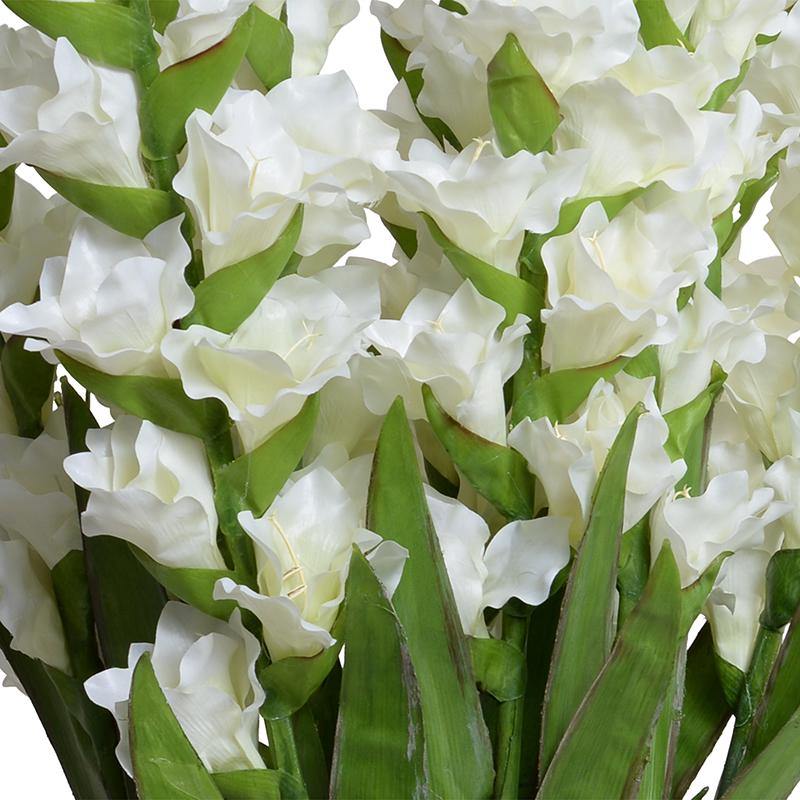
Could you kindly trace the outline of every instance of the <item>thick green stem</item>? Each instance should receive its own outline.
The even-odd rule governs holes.
[[[496,770],[494,797],[498,800],[506,800],[518,797],[522,744],[523,718],[525,698],[524,693],[518,698],[501,704],[498,713]],[[505,612],[503,622],[503,639],[524,653],[526,648],[530,616],[516,616]]]
[[[305,783],[301,767],[300,758],[294,734],[291,718],[287,718],[265,720],[273,768],[279,769],[297,778],[305,789]],[[305,798],[309,797],[306,791]]]
[[[755,712],[763,697],[768,681],[782,642],[781,632],[769,629],[761,626],[755,644],[750,666],[741,691],[736,712],[736,721],[731,742],[719,786],[718,796],[722,796],[741,768],[745,759],[748,744],[751,734]]]

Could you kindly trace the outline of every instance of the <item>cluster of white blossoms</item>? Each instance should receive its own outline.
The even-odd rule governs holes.
[[[157,157],[142,144],[148,125],[141,74],[90,58],[65,37],[52,39],[32,27],[0,28],[0,169],[30,164],[62,194],[47,199],[17,174],[8,223],[0,235],[0,328],[3,344],[0,396],[0,620],[13,650],[86,681],[86,692],[120,722],[119,760],[129,773],[128,702],[134,666],[145,652],[180,724],[209,771],[263,768],[256,721],[264,696],[255,664],[316,656],[335,645],[353,547],[364,554],[390,597],[402,583],[408,551],[369,529],[370,470],[382,420],[399,395],[411,424],[427,503],[465,635],[496,638],[500,610],[514,599],[535,607],[551,596],[584,535],[605,461],[628,414],[642,403],[625,488],[624,531],[644,535],[653,563],[668,540],[686,587],[727,553],[704,611],[719,658],[746,673],[764,605],[767,563],[778,549],[800,548],[800,86],[800,4],[787,11],[784,0],[666,0],[677,34],[672,42],[651,41],[633,0],[409,0],[372,3],[398,81],[385,110],[364,110],[346,73],[320,74],[332,37],[359,11],[355,0],[182,0],[154,36],[161,76],[214,52],[250,14],[284,27],[293,42],[290,75],[268,89],[246,55],[220,102],[189,112],[168,184],[153,179]],[[129,663],[82,676],[73,661],[60,587],[65,562],[97,537],[123,539],[175,596],[173,581],[189,573],[205,580],[203,603],[166,602],[152,642],[131,642]],[[231,462],[259,452],[316,402],[318,415],[304,451],[265,503],[233,508],[222,489],[231,469],[186,422],[158,425],[144,406],[119,399],[140,387],[226,416]],[[500,112],[494,77],[511,34],[518,54],[539,76],[557,119],[539,152],[508,144],[508,117]],[[459,435],[522,460],[533,508],[527,520],[498,507],[434,425],[433,405]],[[75,443],[66,431],[61,394],[46,392],[32,410],[19,386],[60,364],[109,408],[113,421]],[[767,231],[777,254],[748,264],[738,246],[753,203],[775,182]],[[378,213],[397,242],[389,264],[347,254],[370,236],[366,215]],[[149,202],[171,203],[156,225],[139,232],[96,210],[108,202],[133,213]],[[249,576],[236,559],[230,532],[252,561]]]

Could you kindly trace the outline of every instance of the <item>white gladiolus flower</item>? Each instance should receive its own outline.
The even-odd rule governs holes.
[[[217,522],[212,483],[204,448],[199,439],[164,429],[131,416],[119,416],[110,428],[89,430],[86,439],[88,451],[68,456],[63,466],[75,483],[91,492],[87,508],[81,517],[84,535],[111,535],[134,544],[158,562],[171,567],[226,568],[216,545]]]
[[[0,235],[0,256],[3,266],[0,276],[0,310],[15,302],[29,303],[33,300],[38,286],[44,260],[49,257],[65,255],[78,210],[57,196],[48,199],[26,181],[17,178],[15,182],[14,195],[9,223]]]
[[[0,150],[0,169],[21,162],[26,162],[56,173],[94,183],[144,188],[148,184],[139,156],[140,134],[137,112],[138,102],[135,82],[132,73],[95,64],[79,54],[67,39],[58,39],[54,44],[30,27],[16,31],[2,26],[0,30],[0,45],[11,57],[4,59],[0,73],[0,130],[10,144]]]
[[[186,393],[193,398],[216,397],[226,405],[247,450],[253,449],[273,431],[296,415],[307,398],[337,376],[350,376],[348,363],[354,355],[366,353],[363,331],[379,314],[379,295],[375,278],[356,267],[327,269],[314,277],[287,276],[278,281],[252,314],[230,335],[199,325],[192,325],[186,330],[171,330],[163,340],[163,354],[178,370]]]
[[[488,607],[500,609],[513,596],[530,605],[539,605],[547,599],[554,579],[570,560],[569,519],[550,516],[538,519],[511,522],[502,528],[490,539],[489,527],[484,519],[457,500],[445,496],[426,485],[425,490],[430,513],[440,546],[463,628],[467,636],[489,637],[482,611]]]
[[[515,273],[525,231],[546,232],[556,226],[561,204],[580,190],[584,175],[585,159],[583,153],[551,155],[547,153],[535,155],[523,150],[508,159],[497,154],[491,141],[474,142],[456,155],[445,154],[429,140],[417,140],[411,146],[407,162],[395,154],[383,164],[389,179],[389,188],[396,194],[400,207],[410,212],[425,212],[432,217],[451,241],[466,251],[507,272]]]
[[[588,206],[574,232],[548,240],[542,250],[542,257],[548,276],[547,297],[550,308],[541,313],[546,325],[542,356],[554,370],[606,363],[619,355],[634,356],[650,344],[665,344],[677,335],[677,295],[680,287],[703,281],[717,248],[704,192],[693,195],[656,191],[647,194],[640,202],[630,204],[610,223],[600,203]]]
[[[789,164],[788,160],[781,163],[778,181],[771,195],[771,208],[765,229],[794,274],[800,273],[800,229],[795,222],[800,211],[800,165]]]
[[[341,606],[353,545],[358,546],[366,555],[390,597],[399,582],[407,554],[404,548],[364,528],[366,497],[370,459],[368,455],[348,462],[343,448],[324,451],[316,462],[293,476],[264,516],[256,520],[250,511],[239,514],[239,522],[254,541],[258,571],[258,592],[225,578],[217,581],[214,598],[236,600],[241,607],[253,612],[262,624],[264,641],[273,661],[295,656],[312,656],[335,642],[330,632]]]
[[[800,548],[800,458],[790,456],[786,456],[771,465],[765,474],[764,483],[774,490],[778,499],[790,505],[791,510],[781,521],[784,533],[782,547],[788,549],[795,549]]]
[[[421,390],[422,384],[428,384],[445,410],[463,425],[484,438],[504,444],[506,430],[503,385],[519,368],[523,355],[523,338],[528,331],[528,319],[521,315],[499,334],[498,328],[506,316],[501,306],[482,295],[467,281],[452,295],[424,288],[406,308],[400,320],[381,319],[372,324],[364,334],[381,355],[358,360],[358,374],[363,382],[366,406],[375,414],[385,414],[398,394],[403,396],[410,419],[426,419]]]
[[[168,23],[162,36],[156,33],[156,38],[160,46],[159,65],[162,70],[176,63],[197,55],[219,43],[230,33],[238,19],[250,8],[254,0],[179,0],[178,11],[175,19]]]
[[[60,414],[51,418],[47,430],[33,440],[9,435],[0,435],[0,622],[12,634],[12,647],[33,658],[37,658],[66,672],[70,670],[61,620],[54,596],[49,572],[71,551],[82,549],[74,490],[62,469],[62,462],[68,451]]]
[[[85,363],[109,374],[141,374],[162,376],[167,373],[160,352],[161,341],[175,320],[187,314],[194,306],[194,295],[184,278],[184,270],[190,259],[190,252],[180,232],[181,217],[170,220],[157,227],[142,241],[119,233],[87,216],[78,223],[66,256],[49,258],[44,264],[40,284],[40,299],[29,305],[15,304],[0,312],[0,329],[5,332],[34,337],[26,342],[27,349],[42,351],[47,359],[54,361],[53,350],[60,350]]]
[[[343,71],[332,75],[292,78],[281,83],[267,94],[231,90],[212,115],[197,109],[187,121],[188,159],[174,180],[175,189],[191,202],[201,229],[205,270],[207,274],[268,248],[281,233],[301,202],[305,205],[303,227],[296,251],[306,257],[337,244],[335,256],[369,236],[361,206],[376,202],[382,193],[374,163],[381,153],[393,151],[398,134],[370,112],[360,109],[353,85]]]
[[[713,476],[703,494],[696,497],[690,496],[688,492],[670,492],[662,498],[653,515],[651,523],[651,553],[658,553],[664,540],[670,541],[681,574],[682,584],[686,586],[698,578],[717,556],[725,552],[764,547],[767,538],[767,527],[789,511],[790,505],[775,500],[775,491],[767,487],[751,488],[750,477],[746,471],[740,470]]]
[[[623,530],[628,530],[648,512],[667,488],[673,486],[685,471],[685,463],[680,459],[672,462],[662,447],[668,439],[668,428],[653,397],[654,379],[636,379],[622,372],[615,377],[613,384],[603,380],[597,382],[571,422],[554,425],[545,417],[535,420],[526,418],[509,433],[508,443],[526,457],[531,472],[538,478],[544,489],[550,514],[571,520],[570,537],[574,547],[579,543],[588,520],[594,488],[607,455],[629,411],[639,402],[644,402],[646,412],[639,418],[627,478]]]
[[[258,640],[244,628],[237,610],[228,623],[215,619],[179,602],[168,602],[158,622],[154,644],[131,644],[128,668],[112,668],[92,676],[84,684],[87,695],[96,704],[109,710],[117,720],[121,736],[115,754],[126,772],[132,775],[128,719],[131,684],[135,667],[142,655],[150,652],[154,672],[169,705],[190,742],[208,771],[217,772],[265,768],[258,750],[258,711],[264,699],[264,693],[256,677],[255,664],[260,652]]]
[[[770,461],[777,461],[787,455],[800,456],[800,361],[798,345],[776,336],[766,336],[766,355],[757,363],[742,362],[731,371],[726,384],[728,396],[739,414],[750,437]]]
[[[701,281],[695,285],[692,298],[678,315],[678,331],[676,340],[658,349],[662,378],[661,407],[665,414],[691,401],[707,386],[714,361],[728,373],[741,363],[754,363],[762,360],[765,352],[765,336],[755,320],[769,308],[759,304],[755,309],[747,307],[728,307],[711,292]]]

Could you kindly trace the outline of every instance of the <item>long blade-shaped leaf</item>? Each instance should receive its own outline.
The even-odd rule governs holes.
[[[41,353],[24,350],[25,336],[12,336],[0,345],[0,363],[2,370],[2,378],[15,418],[19,435],[34,438],[42,431],[43,406],[50,401],[55,375],[55,367],[44,360]]]
[[[462,426],[445,412],[428,386],[424,385],[422,389],[427,416],[435,433],[459,470],[482,495],[507,517],[513,519],[529,519],[533,517],[533,482],[524,457],[514,450],[482,438]]]
[[[541,76],[528,59],[515,34],[508,34],[503,44],[487,67],[489,107],[502,154],[508,157],[521,150],[537,153],[548,148],[553,135],[561,120],[558,103]]]
[[[635,4],[640,18],[640,34],[645,45],[649,49],[663,45],[680,45],[691,50],[691,45],[674,21],[664,0],[636,0]]]
[[[247,52],[247,58],[253,70],[266,88],[270,89],[290,76],[294,44],[293,36],[287,25],[283,21],[268,14],[257,7],[253,9],[253,29]]]
[[[331,798],[421,798],[428,795],[425,772],[422,716],[417,683],[402,627],[380,583],[362,554],[355,549],[351,559],[346,591],[347,616],[345,626],[346,657],[342,679],[340,706],[331,780]]]
[[[629,463],[639,417],[644,409],[639,403],[626,418],[607,457],[596,486],[587,527],[568,580],[551,667],[544,710],[540,759],[540,774],[544,774],[572,718],[606,660],[614,638],[613,620],[619,547],[623,521],[625,490]]]
[[[561,800],[629,797],[643,765],[641,755],[650,737],[672,676],[680,643],[682,602],[678,569],[668,545],[665,545],[653,569],[650,580],[640,602],[625,625],[609,658],[571,723],[545,775],[537,798],[541,800]]]
[[[183,321],[182,327],[186,328],[193,324],[205,325],[225,333],[231,333],[252,313],[278,278],[292,254],[300,232],[303,214],[301,205],[277,240],[269,248],[244,260],[221,269],[200,282],[194,290],[195,306]]]
[[[402,401],[397,399],[387,415],[377,445],[369,494],[367,527],[387,539],[394,540],[408,549],[409,555],[400,584],[394,596],[394,605],[407,636],[410,655],[419,683],[428,751],[431,791],[444,797],[486,798],[492,790],[491,751],[471,668],[470,655],[457,612],[439,545],[429,516],[423,491],[413,442]]]
[[[149,654],[144,654],[133,672],[129,710],[130,743],[134,777],[140,800],[223,800],[223,796],[189,741],[168,704],[155,676]]]

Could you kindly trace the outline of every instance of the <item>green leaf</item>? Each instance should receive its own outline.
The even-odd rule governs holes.
[[[488,638],[470,638],[469,643],[476,682],[481,690],[490,694],[503,703],[522,697],[525,692],[526,666],[525,656],[521,651],[504,640]]]
[[[192,112],[199,108],[211,114],[232,82],[249,45],[253,18],[251,12],[246,12],[236,23],[232,31],[224,40],[195,56],[173,65],[157,75],[145,92],[140,105],[140,117],[142,121],[142,142],[144,155],[152,161],[176,155],[186,142],[185,123]]]
[[[306,704],[311,696],[318,690],[336,664],[343,644],[342,640],[345,616],[341,610],[330,632],[336,640],[333,645],[312,657],[291,657],[274,662],[263,668],[259,673],[259,680],[268,695],[260,713],[266,720],[277,720],[289,717]]]
[[[269,769],[247,769],[238,771],[214,773],[210,776],[226,800],[299,800],[304,797],[303,789],[293,777],[279,770]]]
[[[643,404],[637,404],[627,416],[607,456],[595,488],[588,523],[568,580],[550,672],[543,716],[542,743],[540,774],[544,775],[577,709],[605,662],[611,648],[615,632],[613,621],[616,599],[616,579],[628,468],[639,417],[644,411]]]
[[[521,150],[537,153],[550,149],[553,134],[560,123],[561,119],[558,103],[541,76],[529,60],[515,35],[510,33],[487,67],[489,108],[496,132],[498,144],[503,155],[508,157]]]
[[[631,796],[642,767],[641,755],[648,743],[672,675],[680,642],[681,605],[680,579],[674,558],[667,543],[657,560],[642,599],[627,621],[608,659],[571,722],[545,775],[537,798],[541,800],[572,798],[618,798]],[[588,647],[583,652],[584,657],[592,652]]]
[[[150,11],[153,22],[153,26],[156,31],[163,34],[164,30],[168,24],[176,18],[179,10],[179,0],[149,0]]]
[[[718,85],[705,105],[701,110],[708,111],[719,111],[722,107],[743,82],[750,68],[750,61],[745,61],[741,66],[739,73],[735,76],[725,81]]]
[[[800,626],[795,619],[792,623],[785,638],[770,679],[766,694],[756,713],[751,740],[746,759],[751,760],[764,750],[800,706]]]
[[[331,779],[331,798],[423,798],[428,792],[426,777],[422,714],[416,677],[402,627],[380,583],[363,555],[354,547],[346,589],[347,618],[345,628],[347,655],[343,672],[339,716]]]
[[[43,428],[42,419],[43,408],[50,401],[55,375],[55,366],[47,363],[40,353],[24,350],[25,336],[11,336],[6,342],[0,341],[0,368],[2,372],[2,380],[16,419],[19,435],[33,439],[40,434]]]
[[[116,406],[131,414],[168,429],[212,440],[227,432],[229,425],[227,412],[223,404],[215,399],[196,400],[187,397],[183,390],[180,380],[147,376],[109,375],[101,372],[59,352],[58,357],[64,367],[75,380],[94,394],[105,404]]]
[[[800,709],[796,709],[788,720],[769,743],[749,766],[743,770],[735,781],[724,794],[722,800],[786,800],[800,782],[800,761],[797,757],[800,746]]]
[[[294,44],[292,33],[284,22],[255,7],[253,11],[253,30],[247,52],[247,58],[253,70],[268,90],[290,77]]]
[[[766,581],[767,588],[764,608],[761,615],[761,625],[772,630],[780,630],[791,621],[800,606],[800,549],[786,549],[774,553],[767,566]]]
[[[109,65],[131,70],[135,70],[151,47],[151,32],[124,6],[110,3],[68,2],[61,0],[4,0],[6,6],[26,22],[54,39],[66,37],[79,52],[92,59]]]
[[[683,797],[722,733],[731,715],[731,708],[725,697],[717,671],[716,660],[710,626],[705,624],[688,651],[684,689],[683,712],[673,769],[672,797]]]
[[[409,650],[419,684],[428,752],[428,766],[432,793],[447,797],[487,798],[492,790],[492,769],[490,745],[472,672],[470,657],[440,549],[428,512],[412,438],[402,401],[398,398],[387,414],[376,448],[368,500],[367,527],[386,539],[394,540],[409,551],[401,582],[394,595],[393,603],[407,636]]]
[[[125,779],[113,751],[117,739],[113,719],[107,712],[91,703],[84,693],[81,684],[73,678],[24,655],[10,647],[11,635],[0,624],[0,646],[33,705],[64,772],[73,794],[80,800],[93,800],[100,797],[126,797]]]
[[[309,706],[304,706],[292,715],[291,722],[295,740],[300,773],[310,798],[325,798],[329,797],[330,777],[330,772],[314,717]]]
[[[529,519],[533,517],[533,482],[524,457],[514,450],[483,438],[465,428],[447,414],[438,402],[429,386],[423,384],[422,393],[427,415],[435,433],[457,467],[483,497],[491,502],[502,514],[511,519]]]
[[[237,581],[236,574],[227,570],[192,568],[178,568],[165,566],[155,561],[137,547],[130,545],[135,556],[153,578],[171,594],[209,615],[227,621],[237,606],[233,600],[213,600],[213,591],[216,581],[225,577]]]
[[[553,423],[563,422],[575,412],[586,399],[591,389],[599,379],[610,380],[625,367],[628,359],[621,357],[609,363],[585,368],[561,370],[543,375],[531,382],[515,401],[512,411],[512,425],[516,425],[526,417],[534,420],[546,417]]]
[[[417,234],[416,230],[398,225],[390,222],[382,218],[383,225],[387,229],[406,257],[410,259],[413,258],[418,248]]]
[[[11,165],[0,173],[0,230],[4,230],[9,223],[11,216],[13,204],[16,175],[15,165]],[[4,137],[0,133],[0,146],[5,146],[7,143]]]
[[[651,559],[649,515],[646,514],[637,524],[623,534],[621,538],[617,580],[617,587],[619,595],[619,604],[617,624],[620,628],[637,604],[646,586],[649,575]]]
[[[544,303],[544,296],[530,284],[515,275],[502,271],[457,247],[447,238],[436,223],[427,214],[422,214],[435,241],[462,277],[471,281],[477,290],[486,297],[500,304],[506,311],[505,325],[513,324],[518,314],[524,314],[532,320],[537,320]]]
[[[671,16],[665,0],[636,0],[635,4],[640,20],[640,35],[647,49],[665,45],[680,45],[691,52],[693,48],[688,40],[677,26]]]
[[[54,190],[85,212],[118,231],[134,238],[144,238],[149,232],[160,224],[179,215],[184,210],[176,196],[167,192],[151,188],[109,186],[90,183],[73,178],[59,175],[39,169],[39,174]],[[56,0],[59,5],[63,4],[60,0]]]
[[[149,654],[143,654],[133,673],[129,709],[129,724],[131,755],[135,782],[140,800],[223,800],[223,796],[190,743],[168,704],[154,673]]]
[[[723,388],[727,375],[721,367],[715,362],[712,368],[710,381],[709,385],[692,400],[683,406],[666,413],[664,417],[669,429],[669,437],[664,447],[671,459],[683,458],[686,454],[692,437],[698,428],[702,428],[710,411]]]
[[[232,333],[256,308],[281,274],[292,254],[302,227],[303,207],[299,206],[286,228],[269,248],[246,259],[215,272],[195,286],[195,306],[181,324],[185,329],[194,324],[204,325],[225,333]]]

